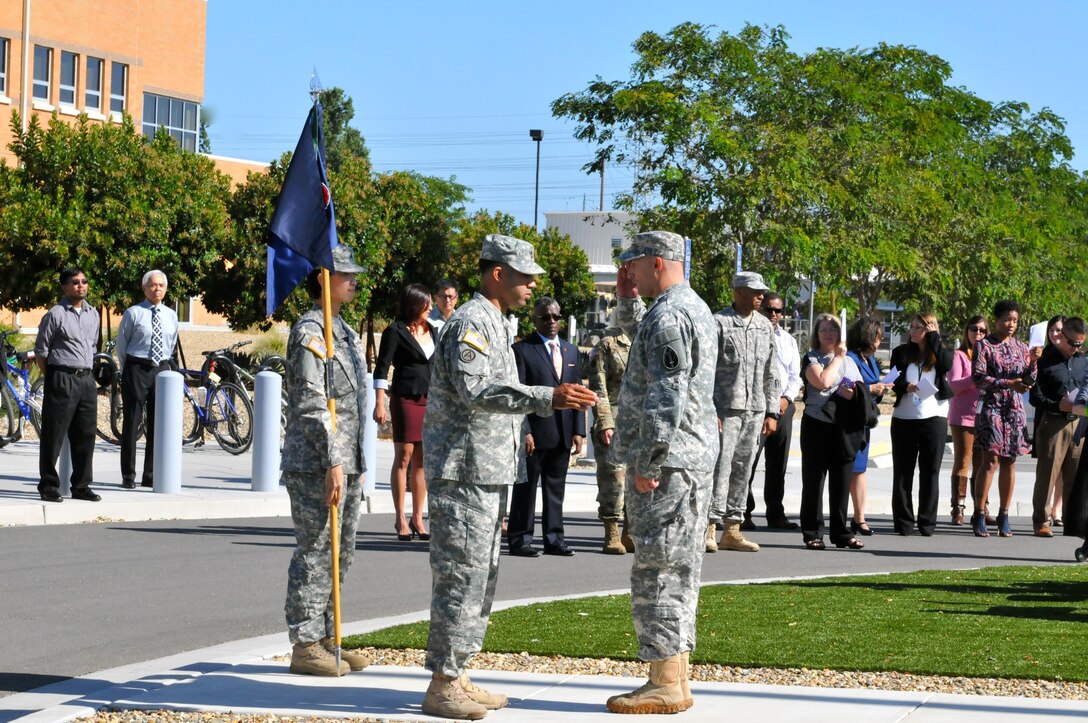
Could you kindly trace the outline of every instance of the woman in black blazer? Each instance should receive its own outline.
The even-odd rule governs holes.
[[[435,347],[435,336],[428,319],[431,309],[431,299],[427,286],[412,284],[404,288],[399,299],[396,319],[383,331],[374,373],[376,395],[374,421],[380,425],[386,422],[386,389],[390,396],[388,417],[392,422],[395,453],[390,480],[396,517],[394,524],[398,540],[409,541],[415,536],[427,541],[430,536],[424,526],[423,513],[426,508],[426,485],[423,468],[422,423],[426,407],[431,361]],[[404,511],[406,486],[411,489],[413,509],[410,521],[406,523]],[[390,366],[394,366],[392,382],[387,381]]]
[[[930,313],[920,313],[911,319],[908,331],[909,341],[892,350],[890,363],[900,374],[892,384],[896,395],[890,430],[893,464],[892,504],[894,526],[897,533],[904,536],[910,535],[915,525],[923,536],[930,536],[935,529],[939,494],[939,476],[947,438],[949,400],[954,396],[947,378],[953,364],[953,351],[943,345],[936,317]],[[919,473],[918,509],[916,518],[913,505],[913,484],[916,465]]]

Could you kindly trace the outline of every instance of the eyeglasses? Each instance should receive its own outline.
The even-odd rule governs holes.
[[[559,321],[563,318],[559,315],[551,314],[541,314],[536,317],[543,321],[549,320],[554,321]]]
[[[1063,333],[1063,335],[1071,347],[1075,348],[1079,348],[1084,345],[1084,340],[1075,341],[1067,335]]]
[[[970,326],[966,328],[968,332],[979,333],[984,334],[988,332],[987,328],[982,326]]]
[[[768,314],[778,314],[780,315],[784,313],[784,308],[764,307],[764,311]]]

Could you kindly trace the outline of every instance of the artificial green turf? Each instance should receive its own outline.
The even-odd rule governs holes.
[[[698,617],[698,643],[692,662],[758,667],[800,667],[954,675],[1088,681],[1088,567],[1005,567],[966,571],[933,571],[871,576],[842,577],[753,585],[715,585],[702,589]],[[636,659],[638,650],[627,595],[585,598],[514,608],[493,614],[484,645],[487,651],[621,659]],[[426,645],[427,622],[390,628],[345,639],[345,645],[421,649]]]

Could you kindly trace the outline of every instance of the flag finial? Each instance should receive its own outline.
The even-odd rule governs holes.
[[[310,93],[312,100],[316,103],[323,88],[317,73],[316,64],[315,62],[310,82]]]

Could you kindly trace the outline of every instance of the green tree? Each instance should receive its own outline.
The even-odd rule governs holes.
[[[0,254],[12,261],[0,267],[0,304],[18,311],[49,305],[58,298],[57,271],[73,263],[85,267],[92,284],[92,301],[118,312],[140,298],[139,282],[146,271],[157,267],[168,274],[173,296],[199,295],[207,266],[217,257],[220,244],[232,232],[226,206],[229,196],[229,177],[217,171],[210,159],[184,151],[162,130],[150,141],[138,133],[127,115],[121,125],[90,123],[84,115],[71,124],[53,117],[44,129],[35,116],[23,132],[17,112],[12,114],[14,140],[10,147],[18,159],[18,167],[0,166]]]
[[[446,259],[438,276],[456,279],[461,289],[461,302],[466,301],[479,286],[478,263],[484,237],[492,233],[509,235],[531,242],[536,249],[537,261],[547,272],[538,278],[534,297],[551,296],[559,302],[564,316],[573,314],[579,319],[587,312],[596,295],[592,277],[588,269],[588,256],[567,237],[550,228],[541,234],[531,226],[517,222],[512,216],[504,213],[479,210],[465,220],[449,239]],[[518,317],[520,332],[524,334],[532,331],[531,304],[514,311]]]
[[[352,157],[360,159],[369,164],[369,151],[366,146],[364,138],[359,130],[350,125],[354,115],[353,101],[342,88],[335,87],[321,92],[319,97],[322,105],[326,150],[326,160],[329,173],[339,170],[345,158]]]
[[[634,192],[619,204],[639,212],[641,227],[665,226],[694,238],[692,284],[712,305],[726,302],[736,243],[744,244],[746,265],[764,272],[774,287],[789,292],[816,266],[818,283],[832,299],[847,298],[863,313],[870,313],[881,298],[961,319],[969,307],[1004,294],[1043,294],[1037,270],[1083,238],[1082,179],[1068,168],[1069,148],[1059,119],[1046,109],[1032,116],[1021,103],[992,104],[951,83],[951,68],[943,59],[918,49],[881,43],[870,49],[821,49],[801,56],[788,48],[785,29],[747,25],[735,36],[686,22],[664,35],[646,32],[633,44],[637,55],[629,80],[591,82],[584,91],[563,96],[552,103],[554,114],[577,121],[576,136],[596,145],[596,158],[586,169],[594,173],[606,162],[628,163],[635,168]],[[974,263],[982,275],[967,272]]]

